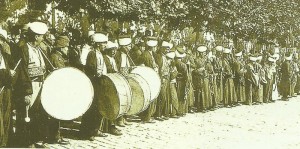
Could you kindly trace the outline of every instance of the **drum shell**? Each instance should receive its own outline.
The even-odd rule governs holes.
[[[95,95],[95,99],[98,106],[98,109],[101,115],[106,118],[110,120],[114,120],[123,115],[127,113],[130,108],[132,99],[131,90],[128,82],[125,77],[118,73],[112,73],[110,74],[102,75],[96,82],[94,85],[96,90]]]
[[[127,115],[134,115],[139,113],[147,109],[150,104],[150,100],[151,96],[149,85],[145,79],[139,75],[137,74],[129,74],[126,78],[128,81],[131,88],[132,94],[132,104],[128,112],[127,111]]]

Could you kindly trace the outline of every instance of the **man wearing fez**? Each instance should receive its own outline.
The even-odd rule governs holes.
[[[212,66],[209,61],[207,55],[206,56],[207,47],[203,45],[202,45],[197,48],[198,56],[198,57],[196,60],[196,64],[197,66],[193,73],[194,84],[196,89],[196,100],[197,106],[196,104],[197,110],[198,111],[205,112],[208,110],[212,107],[212,102],[210,86],[212,84],[209,84],[209,72],[212,72],[213,70]]]
[[[59,36],[56,41],[54,46],[56,47],[52,50],[52,54],[50,56],[50,60],[53,66],[58,69],[61,68],[63,68],[69,66],[68,51],[69,43],[70,41],[68,37],[66,36]],[[47,142],[50,143],[56,143],[63,144],[67,144],[67,141],[63,140],[61,136],[60,135],[60,131],[59,129],[60,125],[60,121],[54,118],[49,117],[47,121],[48,126],[45,133],[48,133],[48,138]]]
[[[245,64],[243,60],[242,54],[243,56],[243,51],[239,51],[241,52],[235,54],[235,58],[236,56],[233,66],[234,78],[235,92],[236,90],[237,99],[239,99],[239,102],[244,103],[246,102],[245,91],[245,79],[244,74],[246,73]]]
[[[236,100],[236,96],[234,86],[233,77],[233,73],[231,65],[232,58],[231,53],[232,52],[229,48],[225,48],[223,52],[224,54],[224,58],[222,63],[223,69],[224,67],[223,74],[224,80],[223,78],[224,85],[223,83],[224,90],[223,95],[224,93],[223,102],[225,107],[229,107],[234,105],[233,104]]]
[[[265,103],[274,102],[273,98],[272,97],[273,90],[274,78],[273,76],[276,70],[274,68],[274,63],[277,61],[273,58],[272,57],[268,57],[267,61],[265,61],[265,63],[263,67],[265,71],[266,75],[266,83],[263,88],[264,94],[263,102]]]
[[[186,99],[186,89],[187,73],[187,66],[182,60],[186,55],[185,51],[184,50],[183,46],[178,46],[176,47],[175,56],[175,65],[178,72],[176,79],[177,87],[178,105],[178,111],[177,115],[179,116],[183,116],[184,114],[184,110]]]
[[[11,70],[13,66],[12,65],[12,57],[10,47],[8,44],[7,38],[7,34],[6,30],[0,28],[0,90],[0,110],[1,108],[0,117],[0,148],[4,147],[8,147],[8,142],[10,138],[9,137],[9,133],[11,132],[12,124],[11,118],[12,116],[12,101],[11,97],[12,87],[13,78],[15,74],[15,70]]]
[[[140,63],[140,64],[144,64],[144,65],[153,69],[158,73],[158,66],[155,61],[155,55],[154,51],[156,51],[157,46],[158,42],[156,37],[148,37],[146,44],[147,44],[146,50],[143,52],[139,59]],[[154,100],[146,110],[141,113],[140,112],[140,116],[143,122],[148,123],[152,123],[151,118],[154,114],[156,110],[156,108],[157,100]],[[159,120],[162,120],[160,117]]]
[[[129,53],[131,49],[131,41],[132,41],[129,35],[120,35],[118,41],[120,47],[119,48],[117,52],[116,51],[115,59],[119,72],[125,76],[127,76],[131,67],[131,66],[135,65],[132,59],[129,54]]]
[[[129,53],[131,49],[131,44],[132,40],[130,36],[128,35],[120,35],[118,39],[119,47],[119,48],[116,53],[115,58],[116,63],[117,67],[117,69],[122,75],[127,76],[132,66],[136,65],[135,64],[129,54]],[[121,116],[117,121],[117,125],[121,127],[125,127],[125,125],[130,125],[130,123],[128,123],[124,117],[125,116]]]
[[[17,141],[20,147],[35,147],[34,143],[38,142],[45,139],[44,132],[43,134],[42,129],[46,124],[44,120],[44,114],[40,99],[39,93],[43,82],[46,76],[46,70],[50,69],[46,60],[47,59],[46,55],[42,49],[41,49],[40,45],[43,40],[43,35],[47,32],[48,28],[46,24],[41,22],[33,22],[28,24],[27,41],[20,45],[19,49],[16,55],[15,61],[21,60],[20,65],[17,70],[17,78],[16,82],[14,95],[16,99],[16,131]],[[25,122],[25,119],[28,115],[30,118],[30,122]]]
[[[104,56],[103,56],[105,63],[107,67],[107,73],[117,73],[118,71],[118,70],[114,57],[115,56],[118,45],[119,44],[109,41],[108,40],[107,46],[104,51]],[[118,118],[118,119],[113,121],[111,120],[107,120],[105,119],[103,127],[104,127],[104,132],[108,132],[109,133],[118,136],[122,135],[122,134],[119,129],[116,128],[116,125],[118,121],[122,121],[124,119],[122,118]]]
[[[95,33],[95,34],[91,36],[92,41],[94,42],[90,52],[89,53],[87,57],[85,68],[85,72],[86,74],[90,79],[93,84],[95,92],[99,91],[98,85],[96,83],[102,75],[108,74],[107,73],[107,68],[102,53],[107,45],[108,39],[107,35],[104,33]],[[100,127],[103,117],[99,112],[99,108],[95,97],[90,107],[88,110],[82,117],[82,122],[80,128],[81,135],[82,139],[93,140],[95,136],[106,137],[106,135],[101,132],[102,127],[101,129]]]
[[[169,109],[170,103],[169,105],[170,99],[168,95],[169,93],[169,85],[170,79],[169,81],[170,75],[170,65],[166,55],[169,51],[172,45],[168,42],[167,41],[163,41],[160,48],[157,51],[157,55],[156,53],[155,59],[159,69],[159,75],[161,79],[161,90],[158,99],[157,98],[158,102],[156,112],[155,114],[158,120],[168,119],[169,115]]]

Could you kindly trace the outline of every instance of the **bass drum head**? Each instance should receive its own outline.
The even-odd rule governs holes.
[[[128,81],[131,88],[132,94],[132,103],[130,108],[128,112],[127,111],[127,115],[134,115],[139,113],[143,111],[149,106],[150,102],[150,96],[151,98],[150,90],[149,86],[146,80],[139,75],[137,74],[130,74],[126,77]]]
[[[147,82],[149,86],[151,95],[151,102],[157,98],[160,92],[161,86],[161,81],[159,76],[157,72],[155,72],[153,68],[142,66],[137,66],[130,72],[133,74],[137,74],[144,78]]]
[[[93,99],[94,93],[93,87],[91,82],[89,78],[85,74],[79,70],[75,68],[68,67],[66,68],[62,68],[54,71],[46,78],[42,87],[41,96],[41,102],[43,107],[48,114],[57,119],[62,120],[71,120],[79,117],[83,115],[87,111],[91,104]]]
[[[99,109],[100,114],[104,117],[110,120],[114,120],[123,115],[126,114],[130,107],[131,103],[131,92],[129,84],[125,78],[125,77],[117,73],[111,73],[113,74],[102,75],[97,82],[95,89],[96,90],[95,95]]]

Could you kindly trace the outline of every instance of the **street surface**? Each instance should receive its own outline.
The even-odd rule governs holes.
[[[68,133],[65,139],[70,141],[70,145],[47,144],[51,148],[125,148],[130,148],[177,149],[191,149],[195,148],[206,149],[286,149],[293,149],[300,148],[300,97],[294,97],[287,101],[280,101],[278,100],[274,103],[248,106],[244,105],[231,108],[222,108],[215,111],[204,113],[200,113],[188,114],[184,117],[177,119],[171,119],[163,121],[157,121],[153,124],[143,124],[139,122],[132,122],[132,125],[121,128],[123,136],[115,136],[108,134],[108,137],[104,138],[96,137],[95,141],[80,140]],[[74,127],[72,132],[76,135],[76,130]],[[64,131],[66,127],[61,130]],[[78,128],[80,126],[74,126]]]

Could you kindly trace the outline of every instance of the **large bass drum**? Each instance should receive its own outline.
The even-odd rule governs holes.
[[[48,114],[57,119],[62,120],[71,120],[79,117],[87,111],[91,104],[93,99],[94,93],[93,87],[91,82],[89,78],[82,72],[76,68],[66,67],[67,68],[62,68],[54,71],[46,78],[42,87],[41,94],[41,102],[43,107]]]
[[[127,111],[127,115],[134,115],[139,113],[147,109],[150,104],[150,100],[151,96],[149,84],[147,82],[144,78],[137,74],[129,74],[126,78],[128,81],[131,88],[132,94],[132,103],[130,108],[128,112]]]
[[[157,98],[160,92],[161,86],[161,81],[159,76],[157,72],[155,72],[153,68],[142,66],[137,66],[129,73],[133,74],[137,74],[144,78],[149,86],[151,95],[151,102]]]
[[[131,89],[128,82],[125,77],[118,73],[112,73],[110,74],[102,75],[99,79],[95,85],[95,91],[96,89],[95,96],[99,109],[100,114],[104,116],[106,118],[110,120],[114,120],[121,116],[126,114],[130,108],[132,98]]]

